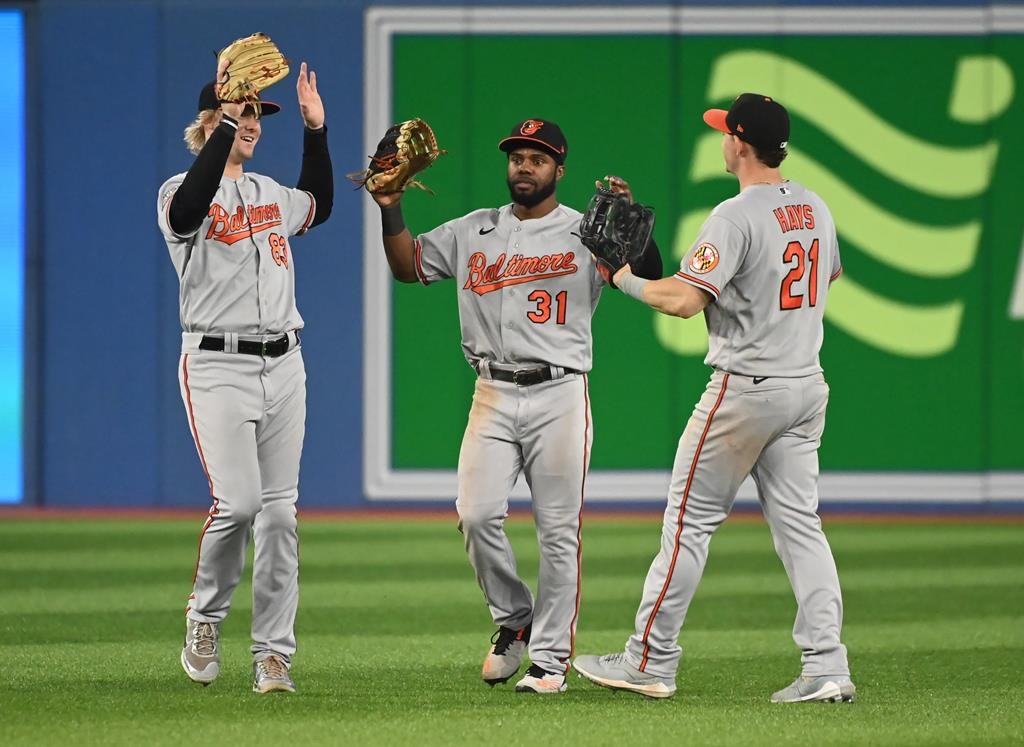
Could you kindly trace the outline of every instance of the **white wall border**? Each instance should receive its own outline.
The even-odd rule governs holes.
[[[788,34],[954,35],[958,36],[1024,32],[1024,6],[1000,5],[979,8],[915,7],[827,8],[823,7],[684,7],[666,6],[510,7],[392,6],[368,8],[364,19],[364,152],[374,153],[380,134],[392,123],[392,42],[395,34],[462,33],[608,34],[745,35]],[[364,199],[364,393],[363,444],[364,493],[369,500],[454,500],[457,484],[455,470],[399,470],[391,466],[391,290],[393,282],[382,250],[379,212],[372,200]],[[958,473],[860,472],[822,474],[818,487],[824,501],[934,503],[1024,502],[1024,472]],[[587,477],[587,501],[664,501],[669,480],[668,471],[594,471]],[[757,501],[750,479],[741,486],[738,502]],[[511,494],[515,500],[530,497],[521,479]]]

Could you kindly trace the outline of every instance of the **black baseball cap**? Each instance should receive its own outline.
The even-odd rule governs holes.
[[[567,142],[560,128],[556,123],[535,118],[531,118],[518,123],[512,128],[509,136],[501,140],[498,145],[499,149],[507,153],[522,147],[529,147],[545,151],[551,154],[558,164],[563,164],[567,155],[568,147]]]
[[[198,111],[213,110],[220,108],[221,103],[218,98],[215,91],[215,82],[211,81],[204,86],[199,96],[198,103]],[[279,105],[273,102],[260,100],[257,94],[257,99],[260,103],[261,116],[267,116],[278,113],[281,109]]]
[[[774,150],[785,148],[788,142],[790,133],[790,122],[787,110],[771,97],[754,93],[743,93],[735,99],[728,111],[720,109],[710,109],[703,114],[704,121],[713,128],[734,135],[761,150]]]

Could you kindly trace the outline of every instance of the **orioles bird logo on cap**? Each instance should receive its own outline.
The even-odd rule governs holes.
[[[542,128],[544,123],[542,122],[530,119],[524,122],[521,128],[521,134],[528,136],[533,135]]]

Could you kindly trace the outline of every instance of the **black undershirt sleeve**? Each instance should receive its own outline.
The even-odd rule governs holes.
[[[663,267],[661,254],[652,236],[640,257],[631,266],[632,273],[638,277],[653,280],[662,279]]]
[[[183,182],[174,193],[169,209],[168,218],[171,229],[178,235],[185,236],[192,234],[198,229],[207,215],[218,188],[234,141],[237,124],[229,117],[223,116],[220,124],[214,130],[187,173]]]
[[[327,144],[326,125],[317,130],[304,129],[303,153],[301,170],[296,188],[310,192],[315,199],[316,211],[310,227],[316,226],[326,221],[332,212],[334,187],[332,166]]]

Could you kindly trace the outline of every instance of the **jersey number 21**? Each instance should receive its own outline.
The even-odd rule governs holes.
[[[806,251],[800,241],[789,242],[783,255],[783,264],[792,265],[789,271],[782,281],[780,291],[780,310],[787,310],[799,309],[803,306],[804,295],[794,291],[793,285],[801,280],[806,272],[808,276],[807,291],[808,304],[812,307],[816,304],[818,278],[817,274],[819,254],[819,242],[816,237],[811,243],[809,251]]]

